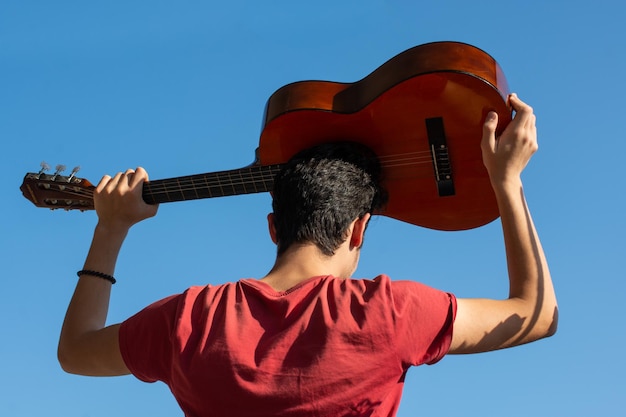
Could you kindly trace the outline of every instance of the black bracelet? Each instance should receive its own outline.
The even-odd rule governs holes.
[[[105,279],[114,284],[116,283],[116,279],[111,275],[96,271],[88,270],[81,270],[76,273],[79,277],[83,275],[88,275]]]

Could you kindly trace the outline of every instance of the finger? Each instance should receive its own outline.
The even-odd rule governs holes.
[[[516,112],[516,118],[519,125],[524,128],[530,130],[536,130],[536,116],[534,113],[534,109],[529,105],[521,100],[516,94],[512,94],[510,98],[510,102],[512,106]]]
[[[108,175],[104,175],[101,179],[96,187],[96,191],[99,192],[103,190],[108,184],[112,178]]]
[[[134,172],[134,174],[130,183],[131,187],[134,187],[138,185],[148,181],[148,175],[145,169],[141,167],[137,167],[137,168]]]
[[[495,134],[498,122],[498,116],[496,112],[492,111],[488,113],[488,114],[483,125],[483,134],[481,143],[481,147],[485,150],[492,152],[494,152],[496,148],[496,136]]]
[[[528,118],[526,125],[526,126],[529,130],[537,132],[536,131],[536,116],[535,114],[531,114]]]
[[[509,103],[510,105],[516,113],[516,117],[518,115],[527,116],[533,114],[533,108],[529,105],[523,101],[514,93],[509,95]]]
[[[135,171],[131,169],[127,169],[126,171],[122,173],[120,179],[123,185],[130,187],[133,181],[134,175],[135,175]]]
[[[508,131],[517,131],[536,132],[535,122],[536,124],[536,118],[532,107],[524,102],[515,94],[511,94],[509,97],[509,104],[515,112],[515,116],[510,124],[507,128]]]
[[[120,172],[118,172],[108,183],[106,187],[107,190],[112,191],[117,188],[120,183],[121,183],[124,176],[124,173]]]
[[[528,122],[527,128],[532,139],[534,143],[533,145],[535,153],[538,149],[538,139],[536,123],[536,115],[532,114]]]
[[[137,189],[141,189],[143,193],[143,184],[149,181],[149,177],[147,171],[141,167],[137,167],[134,175],[132,187],[137,186]],[[150,204],[145,206],[146,208],[146,217],[152,217],[156,215],[158,210],[159,204]]]

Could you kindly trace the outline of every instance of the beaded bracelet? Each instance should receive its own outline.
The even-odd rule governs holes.
[[[83,275],[88,275],[105,279],[114,284],[116,283],[116,279],[111,275],[96,271],[88,270],[81,270],[76,273],[79,277]]]

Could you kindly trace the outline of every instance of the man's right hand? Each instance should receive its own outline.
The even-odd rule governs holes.
[[[140,167],[135,170],[130,169],[125,172],[121,172],[112,177],[105,175],[98,184],[94,193],[94,204],[99,220],[99,226],[105,227],[112,230],[126,231],[133,225],[145,219],[156,215],[159,206],[146,204],[142,198],[143,183],[148,181],[148,173]]]

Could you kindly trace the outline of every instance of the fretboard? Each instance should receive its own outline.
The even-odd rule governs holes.
[[[280,170],[281,165],[252,165],[245,168],[201,174],[150,181],[144,185],[142,195],[145,202],[153,204],[219,197],[243,194],[247,194],[271,191],[276,173]]]

